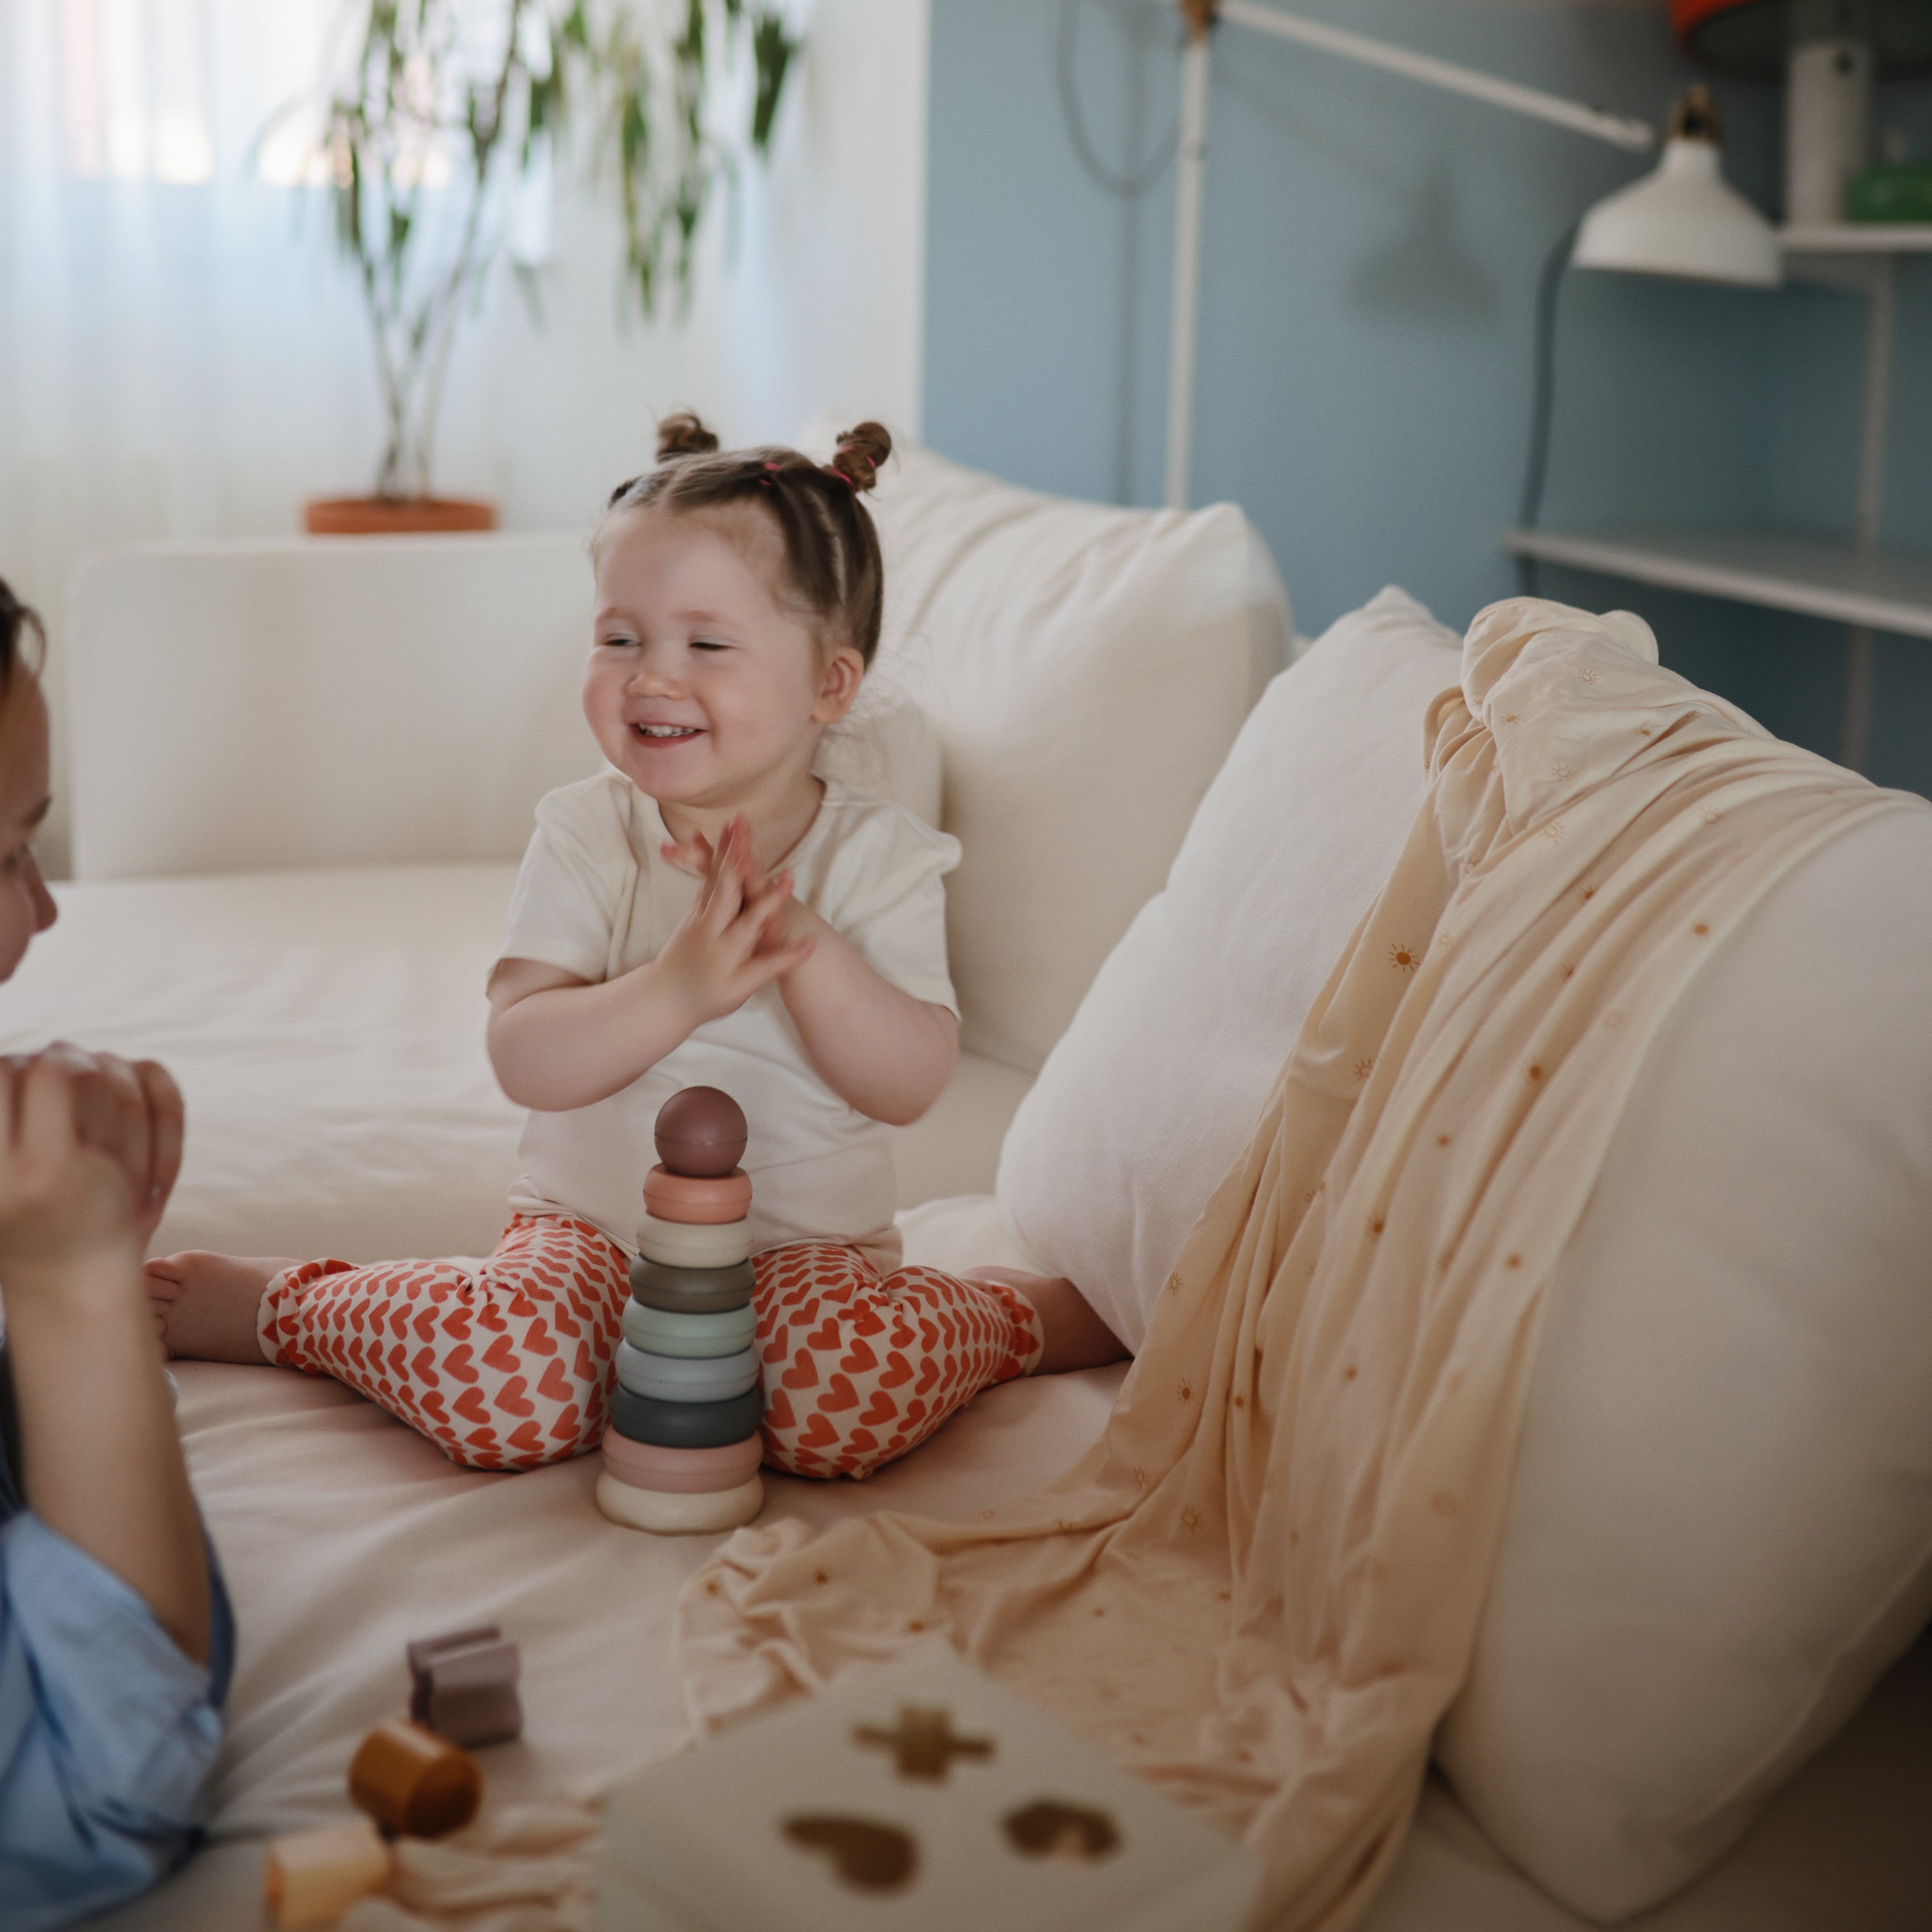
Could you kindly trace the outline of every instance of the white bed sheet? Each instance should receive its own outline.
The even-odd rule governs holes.
[[[346,1762],[362,1735],[406,1702],[406,1640],[476,1621],[497,1621],[523,1647],[526,1736],[482,1753],[493,1796],[508,1798],[618,1777],[682,1743],[688,1727],[669,1658],[669,1619],[676,1592],[718,1539],[652,1538],[609,1525],[594,1510],[595,1456],[524,1476],[464,1472],[402,1426],[338,1385],[274,1370],[182,1364],[182,1421],[195,1482],[243,1614],[239,1660],[216,1796],[215,1844],[172,1882],[105,1922],[119,1932],[191,1932],[258,1925],[262,1838],[341,1817]],[[1932,1651],[1922,1645],[1841,1738],[1779,1800],[1744,1846],[1694,1888],[1634,1924],[1646,1932],[1920,1932],[1932,1889],[1932,1856],[1923,1827],[1932,1789],[1925,1744],[1932,1719]],[[921,1451],[866,1484],[813,1484],[768,1474],[767,1516],[793,1514],[816,1526],[875,1507],[962,1516],[1048,1480],[1100,1432],[1122,1370],[1012,1384],[984,1394]],[[1431,1786],[1413,1835],[1366,1932],[1580,1932],[1582,1924],[1505,1864],[1440,1785]]]
[[[336,1385],[277,1371],[183,1364],[181,1420],[196,1484],[240,1606],[243,1631],[212,1849],[175,1881],[109,1921],[122,1932],[190,1932],[258,1925],[261,1838],[340,1816],[346,1758],[365,1730],[404,1704],[405,1639],[483,1618],[499,1621],[524,1646],[527,1737],[487,1754],[493,1791],[506,1796],[618,1775],[677,1745],[686,1726],[666,1641],[671,1600],[714,1539],[655,1539],[608,1525],[590,1503],[596,1459],[518,1477],[464,1473],[392,1419]],[[496,1091],[482,1052],[482,982],[510,884],[509,868],[473,865],[104,884],[62,889],[62,919],[0,996],[0,1051],[58,1036],[167,1060],[183,1081],[191,1112],[187,1167],[158,1244],[346,1256],[480,1250],[494,1240],[519,1119]],[[1646,1932],[1923,1932],[1932,1909],[1932,1649],[1922,1643],[1724,1865],[1638,1925]],[[989,1390],[917,1454],[862,1486],[771,1479],[770,1510],[820,1523],[875,1506],[962,1515],[1048,1480],[1098,1433],[1121,1372],[1116,1370]],[[1581,1924],[1501,1861],[1444,1790],[1434,1787],[1369,1932],[1578,1932]],[[982,1062],[909,1138],[914,1188],[968,1187],[984,1175],[1025,1077]],[[909,1257],[946,1265],[1025,1258],[987,1197],[932,1201],[904,1216]]]

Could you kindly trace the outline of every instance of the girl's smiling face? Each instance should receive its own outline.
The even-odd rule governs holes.
[[[604,529],[596,550],[598,616],[582,693],[585,716],[604,756],[658,803],[707,814],[780,811],[802,796],[822,730],[849,710],[863,674],[862,659],[849,645],[826,651],[799,610],[782,599],[785,569],[784,538],[770,517],[747,503],[679,513],[656,507],[619,513]]]
[[[54,923],[57,910],[28,844],[50,806],[48,715],[38,680],[17,659],[0,702],[0,981],[10,977],[24,956],[32,938]]]

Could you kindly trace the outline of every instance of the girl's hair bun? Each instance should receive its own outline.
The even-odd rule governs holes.
[[[876,483],[878,470],[892,454],[892,443],[890,432],[879,422],[868,420],[842,434],[828,469],[845,480],[857,494],[871,490]]]
[[[660,464],[685,457],[710,454],[719,449],[719,440],[693,412],[680,411],[667,416],[658,424],[657,456]]]

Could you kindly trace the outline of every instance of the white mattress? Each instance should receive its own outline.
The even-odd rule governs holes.
[[[182,1364],[181,1422],[198,1490],[242,1616],[240,1658],[216,1799],[215,1846],[169,1886],[104,1922],[134,1932],[194,1932],[258,1924],[261,1838],[340,1816],[346,1760],[364,1731],[405,1702],[404,1640],[468,1622],[497,1620],[524,1647],[527,1736],[484,1754],[493,1791],[506,1796],[616,1777],[679,1744],[686,1726],[666,1642],[672,1598],[714,1539],[655,1539],[607,1524],[590,1502],[596,1458],[520,1476],[466,1474],[386,1415],[334,1384],[266,1370]],[[482,982],[512,874],[475,866],[104,884],[62,889],[62,920],[0,997],[0,1051],[63,1036],[166,1060],[188,1094],[190,1135],[183,1181],[158,1244],[344,1255],[479,1251],[494,1242],[513,1163],[518,1118],[496,1092],[482,1052]],[[1932,1648],[1923,1643],[1722,1867],[1639,1924],[1650,1932],[1923,1932],[1932,1909]],[[820,1523],[876,1506],[960,1515],[1049,1479],[1097,1434],[1122,1372],[1114,1370],[989,1390],[916,1454],[862,1486],[770,1478],[768,1509]],[[1367,1922],[1370,1932],[1577,1932],[1581,1924],[1502,1862],[1442,1788],[1432,1787],[1393,1880]],[[909,1138],[906,1195],[982,1185],[1024,1077],[982,1061]],[[909,1256],[946,1264],[1021,1258],[990,1199],[936,1200],[904,1216]]]

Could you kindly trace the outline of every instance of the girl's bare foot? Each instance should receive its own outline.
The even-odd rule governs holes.
[[[1031,1304],[1040,1320],[1045,1337],[1042,1356],[1033,1373],[1052,1373],[1104,1366],[1127,1359],[1129,1353],[1069,1280],[998,1267],[981,1267],[965,1270],[963,1279],[989,1282],[1016,1291]]]
[[[146,1267],[146,1286],[165,1353],[170,1357],[261,1365],[266,1362],[256,1331],[262,1294],[275,1276],[298,1263],[289,1258],[230,1256],[208,1251],[190,1250],[149,1262]]]

